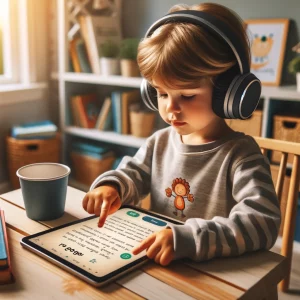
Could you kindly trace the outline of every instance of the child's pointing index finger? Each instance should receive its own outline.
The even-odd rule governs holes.
[[[139,254],[141,252],[146,249],[147,249],[152,245],[155,240],[155,234],[153,234],[151,235],[142,241],[139,245],[132,249],[132,253],[135,255]]]
[[[111,204],[106,200],[104,200],[101,207],[100,217],[98,223],[98,227],[102,227],[104,224],[109,212]]]

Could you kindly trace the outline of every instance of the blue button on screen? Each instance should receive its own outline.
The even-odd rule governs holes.
[[[148,216],[144,216],[142,219],[147,222],[151,223],[158,226],[166,226],[167,224],[166,222],[153,218]]]

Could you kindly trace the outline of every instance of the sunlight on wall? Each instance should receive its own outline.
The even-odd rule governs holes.
[[[3,28],[4,12],[5,4],[7,3],[4,3],[5,1],[0,0],[0,75],[4,74],[3,57],[3,34],[2,30]]]
[[[0,75],[2,75],[4,70],[3,69],[3,52],[2,37],[2,33],[1,22],[0,25]]]

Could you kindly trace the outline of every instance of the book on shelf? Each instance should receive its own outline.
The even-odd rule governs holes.
[[[140,94],[139,90],[135,89],[134,90],[130,90],[124,89],[126,90],[119,90],[113,91],[111,95],[112,103],[113,125],[113,130],[118,133],[123,134],[130,134],[130,127],[129,108],[131,104],[141,102]]]
[[[57,126],[50,121],[48,120],[44,120],[46,121],[30,122],[19,125],[13,126],[11,132],[11,136],[17,139],[41,139],[52,138],[56,136],[57,130]]]
[[[13,282],[13,276],[12,272],[10,255],[8,241],[7,231],[6,227],[4,211],[0,207],[0,284],[5,284]]]
[[[111,94],[112,106],[113,124],[113,131],[121,134],[122,132],[122,118],[121,120],[122,112],[122,111],[121,92],[122,91],[113,91]]]
[[[76,142],[72,144],[72,152],[79,153],[77,154],[88,156],[96,159],[101,160],[108,157],[115,156],[114,151],[112,151],[109,147],[105,146],[101,147],[102,146],[96,146],[91,144],[79,142]]]
[[[81,69],[79,60],[78,55],[76,49],[76,44],[80,38],[76,37],[69,42],[69,48],[70,56],[72,63],[74,71],[78,73],[82,72]]]
[[[122,92],[121,96],[122,106],[122,110],[121,108],[122,114],[122,118],[121,116],[122,124],[122,134],[129,134],[130,132],[130,125],[129,108],[133,103],[137,103],[140,101],[141,101],[140,91],[135,89],[136,90],[126,91]]]
[[[71,97],[70,104],[72,118],[72,122],[74,126],[81,127],[82,127],[80,121],[79,116],[79,112],[77,108],[77,100],[76,96],[72,96],[74,97]]]
[[[80,15],[78,18],[80,26],[80,30],[86,47],[88,57],[93,73],[100,75],[101,73],[99,59],[99,48],[102,43],[108,39],[116,43],[120,43],[122,38],[121,31],[120,18],[120,14],[110,16],[96,15]],[[120,0],[116,1],[120,3]]]
[[[112,117],[111,110],[111,104],[112,102],[110,97],[106,97],[104,101],[98,116],[96,123],[95,128],[99,130],[109,130],[110,126],[109,122],[111,122],[111,115]]]
[[[112,131],[113,129],[113,118],[112,111],[111,106],[108,112],[107,116],[104,123],[103,131]]]
[[[78,17],[81,33],[85,43],[89,61],[91,66],[92,71],[95,75],[96,74],[100,75],[100,67],[99,60],[98,49],[96,41],[95,32],[92,23],[91,17],[82,15]]]
[[[69,43],[70,56],[72,61],[73,67],[75,72],[80,73],[80,72],[87,73],[92,73],[92,72],[88,59],[87,54],[83,40],[79,37],[74,37]]]
[[[82,39],[79,39],[77,43],[76,44],[76,51],[78,58],[81,70],[81,72],[88,73],[92,73],[91,67],[89,62],[85,45]]]
[[[98,96],[96,94],[92,93],[91,94],[87,94],[77,95],[71,97],[71,109],[73,120],[74,125],[76,125],[85,128],[94,128],[96,123],[99,112]]]

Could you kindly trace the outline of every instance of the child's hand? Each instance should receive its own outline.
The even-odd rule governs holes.
[[[108,215],[113,213],[117,211],[121,206],[121,200],[117,188],[113,185],[108,184],[96,188],[93,190],[88,192],[83,199],[82,204],[84,210],[91,214],[100,215],[98,224],[98,228],[103,226]]]
[[[147,255],[150,259],[154,259],[156,263],[160,264],[164,266],[168,265],[174,258],[173,240],[173,236],[172,229],[165,229],[151,235],[145,239],[136,247],[132,250],[132,254],[136,255],[147,248]]]

